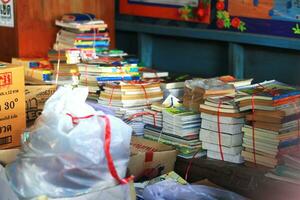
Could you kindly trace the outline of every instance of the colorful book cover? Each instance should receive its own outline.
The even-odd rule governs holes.
[[[239,88],[239,92],[243,93],[247,95],[256,96],[261,96],[271,100],[277,100],[289,97],[291,96],[300,95],[300,89],[286,84],[275,80],[270,80],[272,81],[267,81],[260,83],[244,87]]]

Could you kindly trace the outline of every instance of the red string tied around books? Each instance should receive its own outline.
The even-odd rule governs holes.
[[[222,140],[221,123],[221,107],[223,102],[222,99],[219,99],[219,101],[217,113],[217,120],[218,136],[218,141],[219,149],[222,162],[223,160],[224,162],[224,155],[222,145]],[[227,98],[228,99],[234,99],[234,97],[228,96],[224,96],[223,99]]]
[[[265,92],[269,94],[273,97],[280,95],[279,90],[276,88],[267,88],[264,86],[260,84],[257,85],[259,86],[255,88],[253,93],[252,95],[251,102],[252,118],[251,116],[252,126],[252,140],[253,156],[253,160],[255,165],[257,164],[256,155],[256,146],[255,129],[255,95],[259,94],[260,93]]]
[[[154,126],[156,127],[157,125],[157,118],[156,120],[157,116],[157,113],[147,112],[141,112],[131,115],[129,118],[128,117],[126,121],[130,121],[134,119],[145,115],[149,115],[153,117]]]

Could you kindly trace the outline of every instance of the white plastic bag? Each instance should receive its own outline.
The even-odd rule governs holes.
[[[54,198],[68,197],[72,197],[95,191],[112,186],[122,181],[125,176],[130,154],[130,144],[132,129],[119,119],[112,116],[105,115],[101,112],[95,110],[85,103],[88,93],[88,88],[73,88],[61,87],[57,91],[46,103],[43,113],[36,121],[34,125],[30,130],[28,134],[24,133],[24,142],[22,150],[15,162],[7,166],[6,171],[9,181],[14,191],[22,198],[33,198],[37,196],[44,195]]]
[[[210,187],[202,185],[182,185],[174,181],[166,180],[146,187],[144,191],[143,196],[145,200],[217,200],[221,199],[232,200],[245,200],[247,199],[235,193],[228,191],[220,189]]]

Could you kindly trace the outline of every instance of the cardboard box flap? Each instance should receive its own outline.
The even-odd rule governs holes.
[[[150,152],[148,151],[156,152],[171,151],[175,149],[174,147],[160,143],[142,138],[140,137],[133,136],[131,140],[131,155],[134,155],[139,153]]]
[[[2,62],[0,62],[0,69],[14,68],[18,67],[19,69],[20,67],[23,68],[23,66],[19,64],[13,64]]]

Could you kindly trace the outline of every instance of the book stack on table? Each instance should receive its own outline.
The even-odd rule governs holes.
[[[163,143],[174,145],[178,149],[180,157],[188,158],[197,157],[201,157],[207,154],[202,150],[201,143],[199,140],[199,135],[198,133],[200,128],[201,122],[200,115],[201,114],[186,110],[184,107],[179,107],[175,108],[167,108],[163,110],[163,128],[161,134],[157,137],[160,137],[160,141],[165,142]]]
[[[235,100],[239,105],[239,109],[242,111],[251,111],[246,117],[247,124],[243,128],[244,135],[243,142],[244,150],[242,154],[244,156],[245,160],[273,168],[277,165],[281,157],[286,154],[291,152],[298,151],[299,147],[300,125],[299,127],[300,111],[300,90],[296,88],[277,81],[272,80],[246,87],[240,88],[239,92],[241,93],[240,97]]]
[[[234,163],[242,163],[243,159],[241,155],[242,149],[242,140],[243,136],[242,132],[242,128],[244,124],[244,114],[239,111],[237,106],[234,101],[235,93],[235,88],[231,85],[221,83],[217,83],[221,80],[215,80],[215,83],[208,85],[205,84],[203,87],[204,92],[204,103],[200,104],[200,109],[202,122],[200,132],[200,139],[202,143],[203,149],[207,149],[207,157],[209,158],[221,160]]]
[[[104,50],[108,49],[110,43],[110,39],[107,30],[107,24],[102,20],[96,19],[94,15],[88,14],[65,14],[61,20],[56,20],[55,24],[62,28],[57,34],[56,38],[56,42],[53,48],[58,51],[69,49],[81,49],[81,55],[83,59],[91,59],[95,58],[97,54]]]
[[[131,81],[140,79],[139,70],[136,64],[130,64],[126,63],[121,54],[117,55],[114,54],[114,56],[108,56],[109,60],[104,58],[104,56],[96,60],[92,60],[86,63],[78,64],[78,68],[80,73],[80,80],[79,85],[86,86],[89,88],[89,98],[98,99],[100,91],[100,86],[106,85],[105,83],[125,81]],[[119,60],[117,65],[114,60]]]
[[[295,184],[300,185],[300,157],[299,152],[295,152],[297,153],[293,153],[287,154],[282,156],[280,165],[276,166],[276,168],[267,173],[266,176],[280,181],[283,181]]]
[[[98,101],[100,104],[111,108],[124,120],[133,127],[134,133],[141,136],[144,132],[144,127],[145,123],[143,121],[144,109],[149,108],[152,103],[161,101],[163,97],[162,94],[159,83],[144,82],[138,81],[133,81],[129,82],[122,82],[106,83],[103,89],[105,90],[101,92]]]

